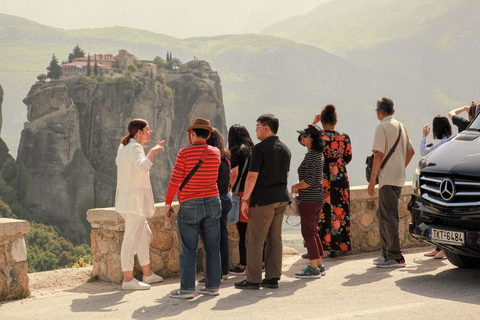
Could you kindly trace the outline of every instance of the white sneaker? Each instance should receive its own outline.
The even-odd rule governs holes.
[[[217,289],[207,289],[206,287],[202,287],[204,288],[199,289],[199,293],[201,294],[215,296],[219,295],[219,290]]]
[[[163,277],[160,276],[152,272],[153,273],[149,276],[147,276],[143,275],[142,280],[144,283],[149,284],[161,282],[163,281]]]
[[[136,278],[133,278],[132,280],[128,282],[124,281],[122,283],[122,289],[125,290],[148,290],[152,287],[150,285],[143,282],[138,281]]]

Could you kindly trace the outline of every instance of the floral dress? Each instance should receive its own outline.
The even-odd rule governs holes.
[[[350,139],[347,134],[334,131],[324,130],[323,138],[325,143],[325,161],[323,179],[323,188],[325,192],[325,198],[323,210],[320,216],[319,223],[319,232],[322,242],[324,250],[351,251],[350,228],[350,197],[349,180],[346,165],[352,160],[352,152]]]

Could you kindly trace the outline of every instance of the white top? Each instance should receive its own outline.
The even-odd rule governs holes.
[[[118,149],[116,160],[117,170],[117,185],[115,206],[115,210],[119,213],[139,214],[151,218],[154,214],[154,199],[149,175],[149,171],[153,164],[145,154],[143,146],[132,138],[129,143],[125,146],[121,143]]]
[[[420,142],[420,154],[423,156],[425,156],[443,144],[451,138],[448,136],[442,139],[436,144],[430,147],[426,147],[426,137],[421,137]]]
[[[378,174],[379,184],[379,188],[385,185],[389,185],[403,187],[405,183],[405,162],[407,149],[413,148],[412,143],[404,126],[391,115],[384,118],[377,126],[375,130],[372,150],[382,152],[385,158],[396,141],[399,133],[399,126],[402,125],[402,133],[398,144],[394,152],[386,163],[384,167]]]

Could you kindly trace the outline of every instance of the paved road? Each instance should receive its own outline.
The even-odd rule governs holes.
[[[456,268],[447,261],[423,257],[423,253],[430,248],[406,250],[407,267],[399,269],[380,269],[373,266],[371,260],[377,256],[370,254],[354,255],[324,260],[328,275],[317,280],[303,280],[294,278],[294,273],[304,267],[306,262],[297,255],[289,255],[284,257],[284,273],[279,289],[263,289],[256,291],[242,291],[234,288],[233,282],[244,279],[239,276],[228,279],[222,286],[220,296],[214,297],[198,296],[191,300],[178,300],[169,298],[167,293],[179,287],[179,279],[169,279],[147,291],[130,292],[121,290],[119,285],[100,282],[88,283],[57,293],[45,294],[37,293],[35,297],[19,301],[0,303],[0,319],[182,319],[381,319],[480,319],[480,270],[466,270]]]

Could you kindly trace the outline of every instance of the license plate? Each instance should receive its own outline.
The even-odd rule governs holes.
[[[463,245],[465,242],[465,233],[463,232],[446,230],[440,229],[430,228],[429,231],[429,237],[433,240],[443,243],[447,243],[455,245]]]

